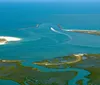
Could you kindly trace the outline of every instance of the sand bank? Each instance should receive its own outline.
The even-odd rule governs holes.
[[[1,39],[0,44],[1,45],[3,45],[9,42],[18,41],[23,40],[20,38],[14,37],[4,36],[0,36],[0,41]]]

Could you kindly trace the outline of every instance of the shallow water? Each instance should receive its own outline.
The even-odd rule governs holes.
[[[22,38],[22,41],[18,42],[9,42],[8,44],[0,46],[0,59],[9,59],[14,60],[12,59],[22,60],[26,60],[29,62],[26,62],[22,65],[28,65],[30,66],[33,61],[37,61],[45,59],[51,59],[55,57],[59,57],[71,54],[84,53],[100,53],[100,37],[98,36],[91,35],[87,34],[74,33],[63,31],[62,31],[58,28],[57,24],[61,24],[61,26],[65,29],[82,29],[99,30],[100,28],[100,17],[99,10],[100,6],[99,3],[65,3],[67,4],[61,3],[14,3],[0,3],[0,36],[9,36]],[[74,82],[76,82],[76,80],[71,80],[69,84],[71,84]],[[55,29],[57,31],[56,32],[51,30],[51,27]],[[3,85],[6,85],[6,82],[3,82]],[[36,25],[39,24],[39,26],[37,29]],[[2,81],[0,81],[0,85],[2,85]],[[10,84],[8,85],[14,85],[9,82]],[[86,83],[86,81],[84,85],[88,85]],[[84,71],[85,72],[88,74],[88,72]],[[76,79],[79,78],[78,76]],[[86,79],[87,81],[89,80],[87,79]],[[81,79],[81,74],[80,77]]]
[[[20,85],[18,83],[8,80],[0,80],[0,85]]]

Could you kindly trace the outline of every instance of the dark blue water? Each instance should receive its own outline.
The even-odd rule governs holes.
[[[14,43],[16,42],[11,42],[5,45],[1,46],[0,47],[0,59],[12,59],[34,61],[46,59],[63,56],[75,53],[99,53],[100,47],[100,38],[99,36],[84,34],[76,33],[72,33],[64,31],[62,31],[58,28],[57,24],[61,24],[62,27],[66,29],[82,29],[99,30],[100,28],[100,8],[100,3],[0,3],[0,36],[9,36],[22,38],[22,41]],[[57,32],[52,31],[51,28],[52,26]],[[6,83],[4,83],[0,82],[0,85],[6,85]],[[39,24],[39,26],[37,29],[36,25]],[[12,84],[11,84],[9,85],[14,85]]]

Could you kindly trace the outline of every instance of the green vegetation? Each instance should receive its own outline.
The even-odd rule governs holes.
[[[78,55],[80,56],[73,55],[69,55],[71,56],[58,57],[50,60],[44,60],[36,62],[33,62],[33,64],[38,64],[36,65],[43,66],[49,68],[54,68],[58,69],[61,68],[65,68],[70,67],[68,66],[72,63],[75,63],[80,61],[82,56]]]
[[[90,72],[91,73],[88,77],[90,80],[88,84],[89,85],[100,85],[100,54],[85,54],[84,56],[88,57],[87,58],[86,60],[78,62],[75,64],[71,64],[70,66],[79,68],[84,69]],[[82,83],[82,81],[81,81],[76,82],[80,85],[84,85]]]
[[[89,75],[89,78],[92,80],[90,80],[88,85],[100,85],[100,67],[96,68],[98,67],[90,67],[85,69],[87,70],[92,73]]]
[[[16,82],[20,84],[21,85],[26,85],[27,82],[27,85],[68,85],[68,81],[72,79],[76,76],[77,76],[78,73],[74,71],[58,72],[40,72],[42,71],[36,68],[30,67],[29,67],[21,65],[21,61],[15,61],[17,60],[12,61],[6,60],[0,60],[0,79],[7,80],[11,80]],[[58,57],[51,60],[45,60],[38,62],[39,64],[48,68],[55,68],[60,69],[58,68],[63,68],[63,69],[68,67],[69,66],[76,68],[79,68],[84,69],[90,72],[91,73],[88,77],[90,80],[88,84],[89,85],[100,85],[100,54],[85,54],[81,56],[73,55],[61,57],[58,58]],[[65,62],[67,61],[69,62],[74,61],[78,58],[77,57],[81,58],[79,57],[83,58],[85,55],[86,59],[84,59],[78,62],[68,64],[64,63],[60,63],[63,61]],[[77,81],[77,84],[79,85],[83,85],[83,81],[82,80],[78,80],[80,81]],[[40,63],[43,63],[43,64],[47,63],[47,65],[43,65]],[[53,63],[54,64],[49,64],[49,63]]]
[[[41,65],[44,66],[48,68],[54,68],[59,69],[60,66],[63,66],[63,68],[68,68],[66,67],[71,66],[73,68],[74,67],[75,68],[79,68],[84,69],[90,72],[91,73],[88,77],[90,80],[88,84],[89,85],[100,85],[100,54],[84,54],[84,55],[80,57],[84,58],[84,57],[86,58],[81,60],[81,61],[74,63],[68,64],[64,63],[66,64],[54,65]],[[69,56],[65,56],[58,59],[62,59],[67,60],[71,58],[72,59],[74,59],[72,58],[76,56],[72,56],[73,55]],[[77,81],[77,84],[79,85],[83,85],[83,81],[82,80],[78,80],[80,81]],[[57,63],[59,62],[57,61],[56,61]],[[53,60],[54,61],[56,58]]]
[[[90,57],[95,57],[100,58],[100,54],[86,54],[83,56]]]
[[[40,71],[36,68],[29,67],[23,66],[22,66],[20,61],[20,63],[18,62],[12,63],[8,62],[10,63],[6,62],[0,62],[0,79],[7,80],[11,80],[20,84],[21,85],[26,85],[27,82],[27,85],[67,85],[67,82],[72,79],[77,75],[77,72],[73,71],[59,72],[42,72]]]
[[[79,85],[83,85],[83,81],[82,80],[78,80],[80,81],[77,81],[77,84]]]

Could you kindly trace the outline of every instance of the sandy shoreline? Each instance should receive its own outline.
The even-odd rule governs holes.
[[[5,42],[0,42],[0,45],[4,45],[8,42],[10,42],[19,41],[23,39],[15,37],[5,36],[0,36],[0,39],[5,39],[7,42],[4,41]]]

